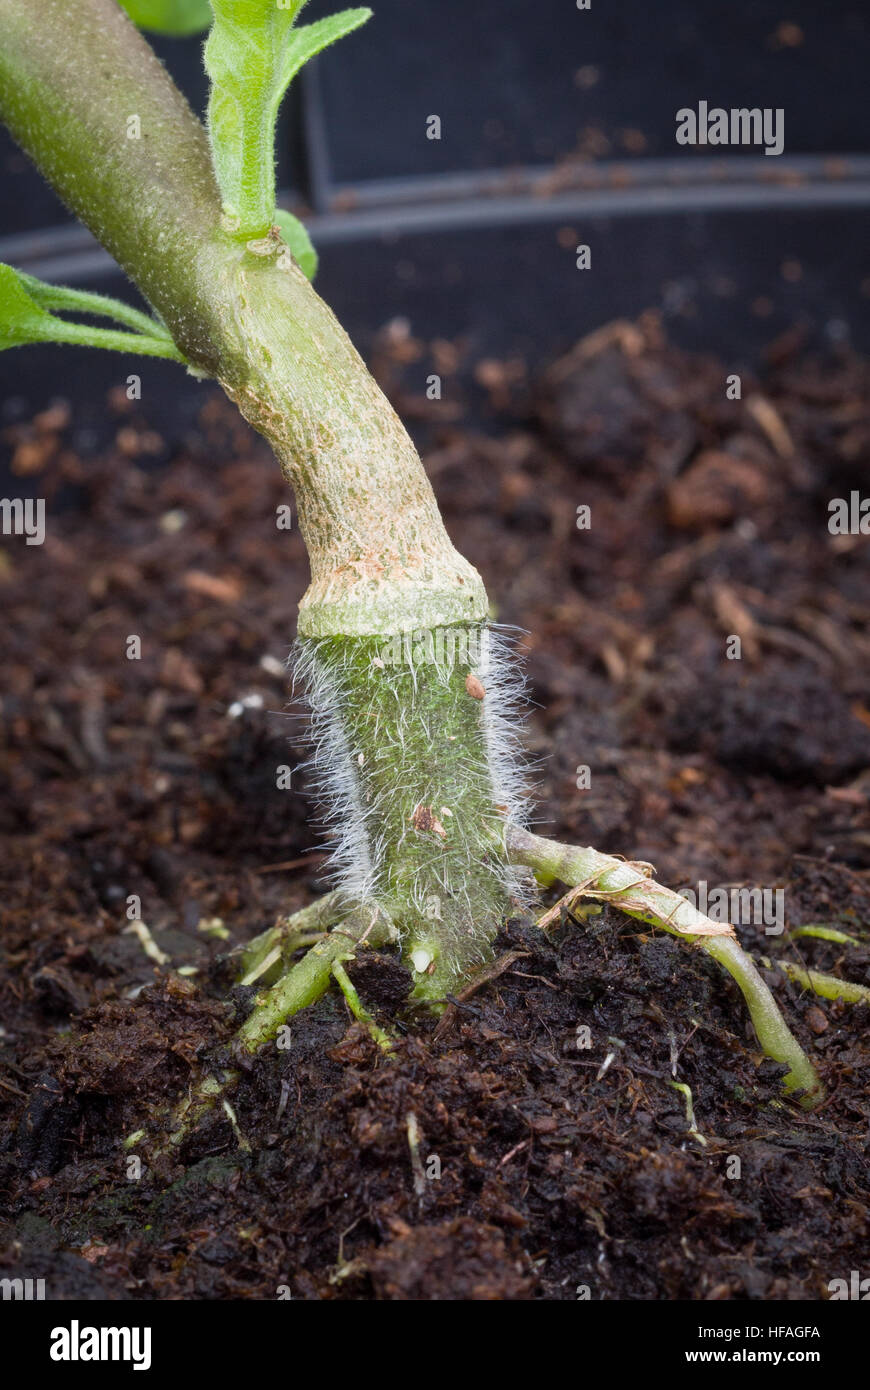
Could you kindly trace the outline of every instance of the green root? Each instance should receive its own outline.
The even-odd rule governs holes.
[[[157,1141],[155,1156],[176,1150],[202,1120],[213,1111],[216,1105],[224,1100],[226,1093],[232,1089],[238,1080],[239,1072],[229,1069],[216,1074],[200,1075],[193,1080],[187,1096],[175,1109],[166,1130],[165,1141]]]
[[[325,895],[313,903],[281,921],[227,956],[226,960],[235,965],[242,985],[272,984],[291,966],[293,956],[301,947],[314,944],[352,908],[337,891]]]
[[[608,902],[626,914],[698,946],[722,965],[737,982],[748,1008],[761,1047],[770,1058],[789,1067],[783,1082],[787,1092],[803,1092],[802,1105],[814,1105],[822,1098],[821,1084],[813,1065],[789,1029],[771,993],[749,956],[741,949],[730,926],[712,923],[678,894],[652,881],[650,865],[626,863],[588,848],[573,847],[509,828],[506,837],[508,851],[514,861],[573,885],[575,895]],[[544,926],[558,914],[558,907],[541,919]]]
[[[730,973],[740,988],[749,1011],[759,1043],[767,1056],[790,1067],[783,1081],[786,1092],[803,1091],[808,1105],[816,1104],[823,1096],[821,1083],[813,1065],[788,1027],[774,998],[751,959],[734,938],[712,937],[704,940],[702,948]]]
[[[511,803],[501,802],[498,769],[493,773],[491,712],[480,709],[487,697],[483,663],[436,657],[415,662],[390,658],[381,638],[309,640],[303,659],[321,748],[314,763],[337,804],[346,838],[338,850],[345,877],[340,888],[278,924],[235,953],[242,983],[261,985],[250,1014],[233,1039],[235,1053],[249,1056],[276,1038],[287,1020],[319,999],[335,979],[351,1011],[386,1053],[393,1043],[366,1011],[344,967],[360,950],[399,941],[414,972],[414,998],[435,1006],[491,959],[492,940],[510,904],[511,870],[531,869],[540,879],[571,884],[571,892],[538,923],[546,929],[568,901],[608,902],[626,914],[703,949],[731,975],[743,994],[760,1045],[768,1056],[787,1067],[784,1088],[810,1106],[823,1097],[817,1072],[789,1028],[755,964],[737,942],[732,926],[711,922],[680,895],[655,882],[650,866],[542,839],[504,819]],[[229,1070],[201,1078],[175,1114],[169,1143],[176,1146],[205,1113],[224,1098],[239,1073]],[[826,997],[870,1003],[870,989],[788,963],[778,963],[786,976]],[[300,960],[293,958],[302,946],[311,946]]]
[[[332,968],[332,972],[354,1017],[366,1027],[373,1040],[387,1053],[392,1053],[393,1040],[376,1022],[362,1004],[358,994],[341,961],[334,961]]]
[[[383,945],[394,936],[392,925],[380,907],[358,908],[345,918],[316,944],[273,985],[258,995],[251,1013],[235,1036],[234,1046],[243,1052],[253,1054],[266,1043],[275,1039],[281,1026],[292,1016],[315,1002],[326,992],[337,965],[353,959],[357,951],[366,945],[373,947]]]
[[[356,1017],[367,1023],[380,1046],[392,1047],[390,1039],[369,1019],[343,966],[362,949],[379,947],[395,939],[395,931],[384,912],[375,905],[365,907],[343,904],[338,895],[329,895],[256,938],[238,953],[243,968],[256,973],[259,964],[269,963],[275,948],[274,932],[285,951],[307,934],[302,928],[325,922],[330,909],[347,912],[329,932],[318,933],[318,940],[298,962],[288,963],[277,980],[258,994],[251,1012],[231,1042],[230,1049],[238,1055],[253,1055],[263,1046],[276,1040],[282,1026],[295,1014],[317,1001],[327,990],[333,977],[337,979]],[[193,1081],[187,1095],[167,1119],[165,1141],[157,1142],[155,1157],[176,1149],[219,1103],[224,1107],[240,1146],[246,1147],[227,1096],[239,1080],[239,1071],[231,1067],[218,1072],[200,1073]],[[137,1142],[148,1139],[143,1130],[130,1137]]]
[[[669,1085],[683,1096],[686,1114],[687,1132],[703,1147],[707,1147],[707,1140],[699,1130],[696,1123],[692,1091],[687,1084],[672,1080]]]
[[[766,958],[762,958],[762,963],[766,969],[777,968],[791,980],[819,996],[832,1000],[841,1000],[845,1002],[870,1004],[870,988],[804,967],[794,962],[778,960],[772,962]]]
[[[806,938],[821,939],[836,944],[840,944],[860,948],[867,944],[856,937],[831,927],[821,924],[810,924],[792,928],[789,934],[792,938]]]

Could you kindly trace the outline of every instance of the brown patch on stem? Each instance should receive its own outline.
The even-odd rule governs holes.
[[[431,808],[421,804],[416,805],[411,817],[411,822],[417,832],[433,832],[443,839],[447,838],[445,829],[441,823],[435,816]]]

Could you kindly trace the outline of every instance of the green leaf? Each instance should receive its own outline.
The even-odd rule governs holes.
[[[43,342],[69,343],[104,348],[185,361],[163,325],[137,310],[105,296],[44,283],[0,262],[0,349]],[[109,317],[132,326],[136,331],[123,331],[68,321],[50,312],[54,308]]]
[[[289,248],[293,256],[308,279],[313,281],[318,265],[318,257],[307,230],[302,222],[286,210],[276,209],[273,218],[274,224],[278,226],[283,239]]]
[[[203,31],[211,25],[212,13],[209,0],[118,0],[122,7],[138,27],[164,35],[182,37]]]
[[[40,308],[28,293],[21,276],[10,266],[0,263],[0,349],[51,339],[52,316]]]
[[[289,84],[303,65],[330,44],[361,26],[372,14],[367,8],[348,10],[297,29],[293,25],[306,0],[212,0],[214,23],[204,49],[205,66],[212,83],[208,112],[208,125],[215,168],[228,219],[235,234],[246,240],[265,236],[275,217],[274,133],[279,106]]]

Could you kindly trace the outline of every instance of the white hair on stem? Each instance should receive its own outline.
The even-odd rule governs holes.
[[[508,633],[521,630],[486,623],[483,631],[481,661],[475,673],[486,691],[481,706],[481,718],[494,805],[503,808],[503,818],[510,825],[528,829],[531,820],[532,800],[529,778],[532,769],[522,738],[522,729],[530,701],[527,675]],[[514,867],[505,864],[505,887],[526,906],[530,897],[526,876],[518,875]]]
[[[361,900],[376,896],[377,872],[372,859],[368,824],[372,808],[364,806],[358,768],[352,757],[347,735],[342,689],[333,666],[317,658],[322,639],[298,639],[291,653],[294,694],[298,683],[309,709],[308,739],[312,754],[302,766],[312,772],[315,798],[323,809],[323,821],[328,837],[324,847],[330,856],[325,870],[333,885],[350,898]]]
[[[328,877],[345,895],[356,900],[389,897],[393,911],[397,892],[411,915],[424,916],[433,891],[449,901],[452,924],[443,927],[443,937],[461,935],[463,957],[483,959],[489,923],[480,923],[481,949],[475,953],[476,920],[496,898],[527,906],[532,896],[528,873],[512,866],[496,851],[505,823],[526,827],[529,817],[528,765],[519,739],[524,709],[528,703],[525,676],[505,630],[485,625],[464,625],[395,638],[301,638],[293,650],[294,686],[300,685],[310,711],[311,770],[327,833]],[[445,800],[453,801],[435,835],[421,835],[414,821],[415,809],[432,807],[439,816]],[[450,763],[432,755],[445,720],[456,715],[459,734],[450,738]],[[475,734],[465,676],[475,676],[485,692],[475,704],[480,724]],[[492,885],[479,905],[472,899],[477,886],[487,879]],[[432,681],[421,679],[423,662]]]

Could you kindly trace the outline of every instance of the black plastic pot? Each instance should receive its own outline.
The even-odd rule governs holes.
[[[799,321],[810,335],[870,348],[870,277],[865,258],[870,171],[864,102],[870,22],[854,1],[824,6],[763,0],[742,7],[671,0],[664,8],[633,2],[580,10],[570,1],[443,0],[436,10],[408,0],[379,0],[374,21],[306,71],[283,117],[279,170],[286,203],[307,210],[322,263],[317,285],[364,351],[383,322],[402,315],[418,336],[467,340],[468,356],[520,354],[533,365],[551,357],[598,323],[657,306],[677,342],[719,353],[737,368],[756,360],[765,344]],[[109,258],[68,215],[5,135],[0,154],[7,194],[0,226],[0,257],[41,276],[129,294]],[[75,399],[77,428],[99,431],[104,393],[133,369],[116,355],[33,348],[0,357],[0,394],[7,419],[39,407],[59,393]],[[704,99],[712,105],[781,107],[785,114],[785,152],[681,149],[674,141],[676,111]],[[167,437],[191,427],[203,390],[172,365],[140,364],[158,400]],[[157,42],[159,49],[198,109],[206,97],[198,40]],[[592,247],[592,270],[576,269],[575,246]],[[425,137],[430,115],[441,117],[441,140]],[[312,0],[311,17],[332,7]]]

